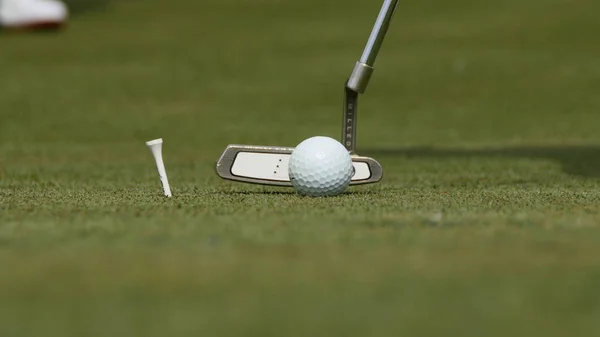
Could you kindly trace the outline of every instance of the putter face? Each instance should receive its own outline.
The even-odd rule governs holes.
[[[218,161],[216,168],[218,175],[222,178],[235,181],[266,185],[283,186],[292,187],[289,177],[288,172],[288,165],[291,154],[294,149],[293,147],[279,147],[244,145],[236,145],[234,144],[227,147]],[[358,185],[375,183],[381,180],[383,172],[381,165],[375,160],[371,158],[356,155],[352,155],[353,164],[355,169],[355,173],[349,185]]]

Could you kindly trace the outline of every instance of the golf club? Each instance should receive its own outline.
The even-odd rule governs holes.
[[[345,84],[343,111],[342,136],[341,142],[351,154],[355,172],[349,185],[357,185],[375,183],[381,180],[383,173],[383,168],[375,159],[358,155],[356,151],[356,126],[358,95],[364,93],[374,69],[374,64],[399,0],[384,0],[383,4],[360,60],[356,62],[352,72]],[[256,184],[282,186],[292,186],[288,173],[288,163],[294,147],[266,146],[229,144],[217,162],[216,171],[221,178],[236,181]]]

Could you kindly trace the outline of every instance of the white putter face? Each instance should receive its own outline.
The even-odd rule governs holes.
[[[216,168],[218,175],[222,178],[237,181],[257,184],[281,186],[292,186],[288,173],[288,167],[289,159],[294,148],[290,147],[257,146],[249,145],[240,145],[234,144],[227,147],[218,161]],[[355,169],[355,173],[351,181],[350,185],[355,185],[375,183],[381,180],[383,172],[381,165],[375,160],[371,158],[352,155],[353,164]]]

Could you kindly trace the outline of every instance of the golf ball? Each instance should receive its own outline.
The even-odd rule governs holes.
[[[330,137],[319,136],[315,136],[302,141],[293,151],[290,158],[288,169],[291,182],[294,187],[299,194],[309,196],[333,196],[343,193],[348,187],[354,172],[354,168],[351,157],[348,151],[341,143]]]

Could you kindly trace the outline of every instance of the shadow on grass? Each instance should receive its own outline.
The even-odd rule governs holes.
[[[269,190],[259,191],[261,190],[255,191],[242,191],[236,190],[220,191],[219,193],[230,195],[287,195],[291,196],[296,195],[301,198],[304,198],[305,196],[298,195],[293,188],[289,188],[285,190],[273,191]],[[345,191],[342,195],[370,195],[376,192],[370,191]],[[323,198],[329,198],[328,196]],[[308,198],[313,198],[311,197],[305,197]]]
[[[218,193],[230,195],[291,195],[295,193],[293,190],[279,191],[272,191],[268,190],[260,191],[253,191],[241,190],[243,191],[237,190],[228,190],[226,191],[219,191]]]
[[[532,146],[518,147],[485,148],[471,149],[462,149],[421,147],[388,149],[365,149],[359,152],[376,158],[381,157],[399,156],[411,158],[458,158],[481,157],[495,157],[518,158],[552,160],[559,163],[565,173],[578,176],[592,178],[600,177],[600,146],[586,145],[579,146],[575,145],[567,145],[563,146],[546,146],[536,147]]]

